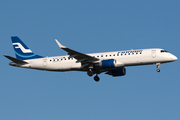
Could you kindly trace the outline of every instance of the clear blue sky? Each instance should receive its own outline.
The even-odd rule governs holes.
[[[128,67],[126,76],[113,78],[113,77],[103,74],[100,75],[101,80],[97,83],[85,73],[81,72],[50,72],[26,69],[13,67],[8,65],[10,61],[3,56],[4,53],[15,57],[10,37],[13,36],[19,36],[31,49],[35,53],[45,56],[65,55],[67,53],[60,49],[53,39],[58,39],[62,44],[83,53],[87,53],[102,52],[144,48],[162,48],[167,50],[180,58],[180,1],[178,0],[117,0],[93,0],[89,1],[81,0],[33,0],[29,1],[19,0],[0,0],[0,49],[0,58],[1,62],[0,67],[0,119],[3,120],[122,120],[180,120],[180,84],[179,69],[180,63],[178,59],[176,62],[164,64],[160,67],[161,72],[157,74],[155,65],[147,66]]]

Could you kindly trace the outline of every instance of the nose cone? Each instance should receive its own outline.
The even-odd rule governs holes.
[[[171,55],[171,59],[174,61],[176,61],[178,59],[175,55]]]

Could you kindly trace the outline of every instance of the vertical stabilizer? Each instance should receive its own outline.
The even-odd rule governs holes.
[[[13,46],[15,53],[17,59],[24,60],[31,59],[42,58],[44,57],[35,54],[20,40],[17,36],[13,36],[12,38],[11,36]]]

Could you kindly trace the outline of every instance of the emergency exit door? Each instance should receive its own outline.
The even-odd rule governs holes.
[[[43,66],[46,67],[47,65],[47,59],[43,59]]]

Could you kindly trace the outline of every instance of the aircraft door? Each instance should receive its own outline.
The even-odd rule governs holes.
[[[156,50],[152,50],[152,58],[155,58],[156,56]]]
[[[47,59],[43,59],[43,66],[46,67],[47,65]]]

